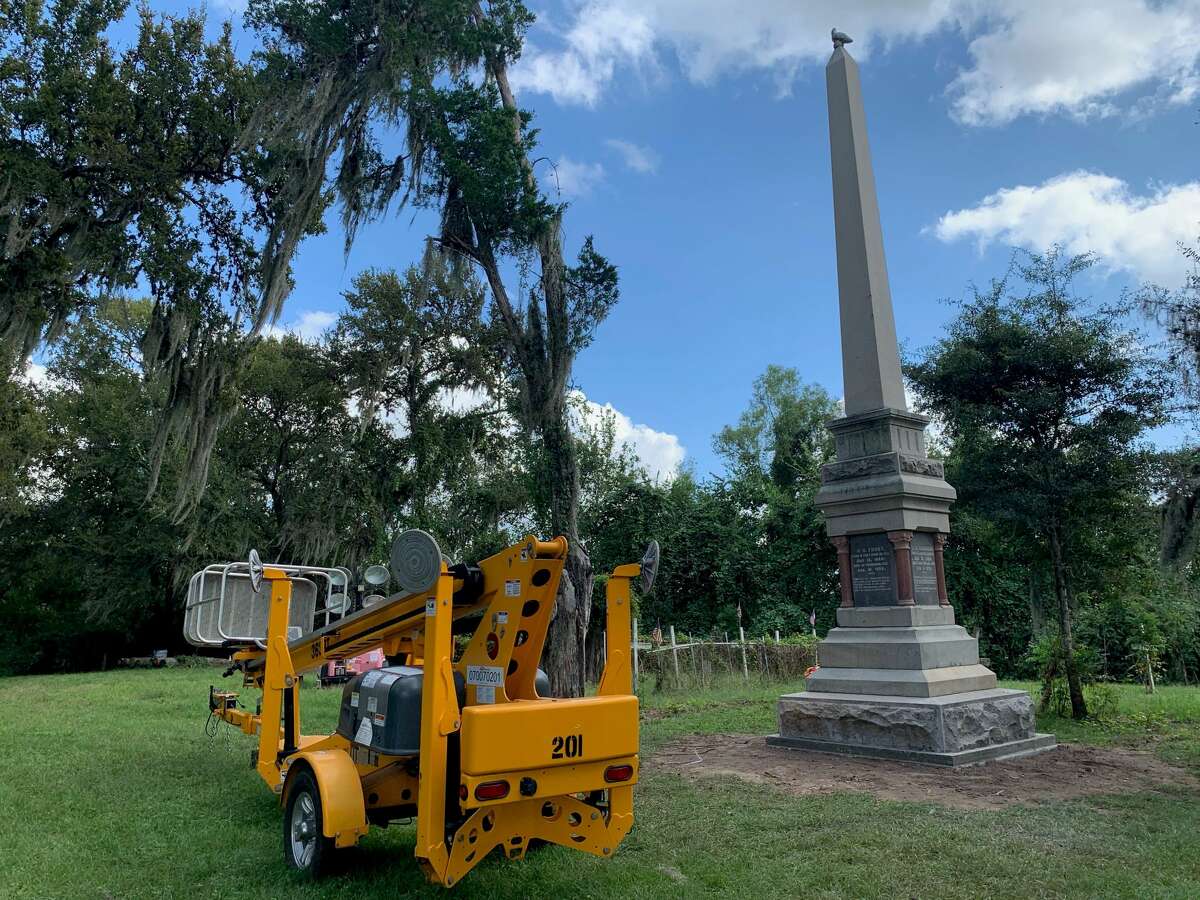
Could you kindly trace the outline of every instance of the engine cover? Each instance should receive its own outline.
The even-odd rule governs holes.
[[[423,669],[409,666],[389,666],[357,675],[344,684],[337,733],[357,744],[388,756],[409,756],[419,754],[422,699]],[[535,681],[535,688],[540,696],[549,696],[549,680],[540,668]],[[455,672],[455,686],[458,704],[461,708],[465,702],[465,683],[461,673]]]
[[[419,751],[423,672],[421,668],[406,666],[392,666],[374,670],[355,676],[344,685],[337,732],[353,742],[385,755],[398,756],[416,755]],[[465,688],[461,676],[455,675],[456,691],[460,705],[465,701]]]

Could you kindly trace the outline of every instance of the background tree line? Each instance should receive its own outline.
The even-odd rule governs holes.
[[[7,380],[2,454],[9,462],[0,504],[0,613],[6,623],[0,657],[9,672],[85,668],[156,646],[179,648],[180,608],[188,574],[211,559],[239,559],[250,545],[275,558],[355,566],[385,559],[391,537],[408,526],[429,529],[455,558],[480,558],[530,530],[548,533],[551,514],[535,446],[518,425],[520,401],[504,372],[503,341],[481,311],[485,287],[433,254],[403,272],[369,271],[356,278],[342,315],[319,340],[284,334],[257,342],[239,379],[240,398],[211,455],[207,488],[193,516],[175,520],[170,489],[145,499],[163,385],[147,376],[137,339],[154,306],[147,300],[115,299],[91,316],[68,324],[41,381]],[[907,364],[915,395],[938,420],[934,443],[961,498],[955,510],[947,573],[960,621],[981,638],[983,652],[1002,676],[1076,675],[1085,680],[1143,678],[1148,664],[1160,678],[1194,681],[1200,668],[1200,612],[1190,549],[1164,554],[1175,496],[1189,484],[1193,453],[1153,451],[1145,433],[1187,399],[1186,389],[1128,328],[1129,308],[1099,309],[1070,290],[1089,260],[1052,254],[1027,258],[1005,278],[963,300],[944,339]],[[805,632],[813,610],[821,632],[832,626],[838,588],[834,555],[813,499],[833,450],[825,423],[839,413],[836,400],[789,368],[771,365],[752,386],[746,411],[713,438],[725,471],[705,480],[684,468],[669,480],[652,480],[631,448],[618,443],[613,417],[595,417],[577,402],[569,422],[580,469],[580,534],[600,574],[657,538],[665,550],[660,587],[640,604],[644,627],[673,624],[695,634]],[[169,489],[189,461],[181,448],[166,460],[160,476]],[[1064,623],[1071,632],[1071,666],[1064,655]],[[601,644],[592,626],[590,657]]]

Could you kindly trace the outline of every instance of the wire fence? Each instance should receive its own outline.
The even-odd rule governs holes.
[[[708,687],[737,678],[747,681],[801,680],[808,669],[817,664],[816,641],[781,639],[779,634],[747,639],[742,631],[735,640],[707,640],[685,635],[677,635],[672,625],[664,635],[659,629],[651,640],[638,639],[638,629],[635,621],[633,649],[635,680],[640,690],[667,691],[682,688]]]

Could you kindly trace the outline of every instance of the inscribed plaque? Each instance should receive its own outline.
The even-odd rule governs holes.
[[[854,606],[888,606],[897,604],[897,597],[894,554],[892,544],[885,533],[876,533],[850,536],[850,559]]]

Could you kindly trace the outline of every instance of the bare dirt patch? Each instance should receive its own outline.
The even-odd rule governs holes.
[[[1154,792],[1183,789],[1200,791],[1200,782],[1189,773],[1142,751],[1068,744],[1034,756],[956,769],[770,747],[763,736],[714,734],[690,736],[673,742],[652,755],[648,761],[650,771],[675,773],[694,778],[731,775],[754,783],[769,784],[794,795],[863,792],[887,800],[931,803],[961,809],[998,809],[1015,805],[1032,805],[1097,795]]]

